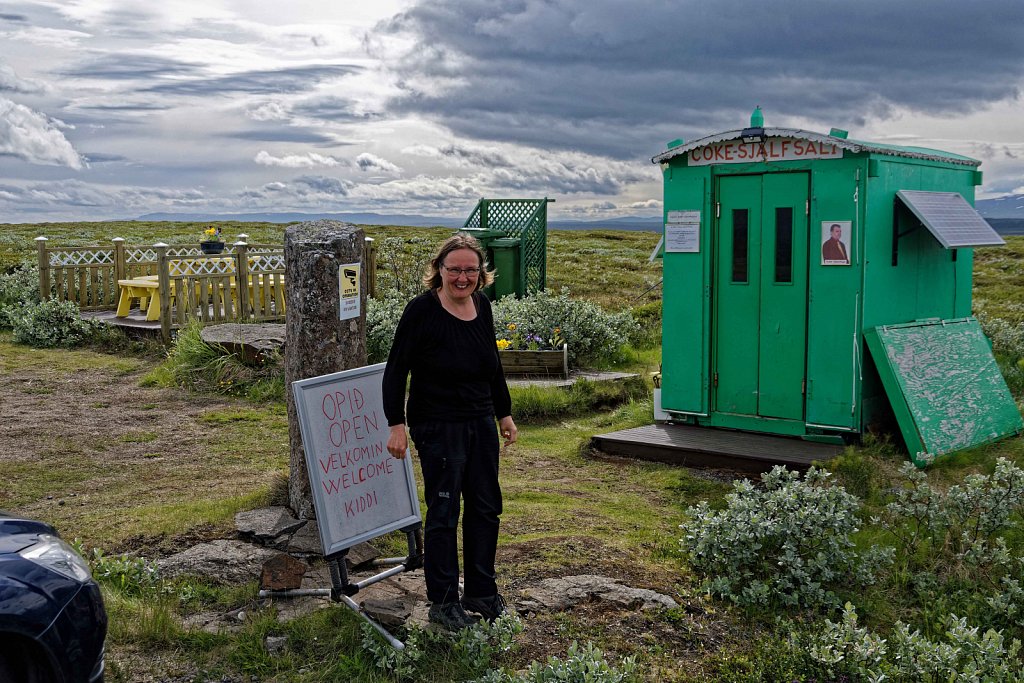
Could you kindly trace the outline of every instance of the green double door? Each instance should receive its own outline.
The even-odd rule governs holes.
[[[804,417],[807,300],[809,175],[805,173],[777,173],[760,175],[722,177],[718,178],[718,220],[715,280],[713,291],[713,338],[714,360],[712,405],[715,413],[802,421]]]

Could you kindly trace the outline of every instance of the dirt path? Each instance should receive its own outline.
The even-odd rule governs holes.
[[[0,343],[0,488],[0,508],[40,517],[57,525],[63,535],[114,551],[137,546],[146,537],[162,550],[160,540],[169,536],[213,533],[210,509],[216,500],[235,497],[243,499],[268,484],[272,472],[287,464],[287,427],[283,417],[260,413],[237,401],[190,396],[178,390],[139,386],[154,361],[74,351],[35,351]]]

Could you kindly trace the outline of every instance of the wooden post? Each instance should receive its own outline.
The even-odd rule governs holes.
[[[50,279],[49,260],[46,251],[46,242],[49,240],[44,236],[38,236],[35,240],[37,246],[38,256],[40,299],[45,302],[50,296]]]
[[[339,268],[345,264],[362,262],[364,251],[364,233],[352,224],[329,220],[317,220],[291,226],[285,229],[284,253],[287,276],[285,286],[286,312],[285,380],[291,450],[290,457],[289,497],[291,508],[299,519],[307,519],[315,517],[291,382],[366,365],[365,300],[367,269],[363,263],[360,287],[360,316],[344,321],[340,319]]]
[[[160,315],[161,335],[164,345],[170,347],[171,341],[170,283],[167,254],[167,243],[158,243],[154,245],[157,254],[157,263],[160,301]],[[178,292],[179,297],[184,293]],[[177,305],[181,305],[180,299]]]
[[[114,277],[116,286],[116,280],[128,278],[126,263],[125,242],[124,238],[113,238],[114,248]]]
[[[363,262],[365,265],[367,286],[366,287],[366,294],[368,298],[376,298],[376,249],[374,239],[366,236],[364,243],[364,257]]]
[[[236,263],[236,286],[238,310],[235,311],[235,318],[239,323],[253,318],[253,312],[250,306],[250,301],[248,247],[245,241],[239,241],[234,244]],[[230,296],[226,292],[224,296]]]

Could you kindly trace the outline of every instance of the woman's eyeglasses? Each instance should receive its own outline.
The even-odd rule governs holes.
[[[476,267],[466,268],[454,268],[442,265],[441,267],[445,269],[449,276],[456,277],[463,275],[471,278],[479,275],[481,269]]]

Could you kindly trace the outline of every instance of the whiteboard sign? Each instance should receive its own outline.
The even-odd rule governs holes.
[[[339,284],[340,319],[345,320],[359,317],[360,313],[360,263],[343,264],[339,266],[338,280]]]
[[[381,384],[385,363],[374,365],[293,382],[292,386],[322,547],[326,556],[387,533],[421,521],[417,492],[410,456],[401,461],[393,458],[386,449],[389,429],[383,408]]]
[[[665,252],[697,253],[701,250],[699,246],[700,224],[700,211],[670,211],[665,226]]]

